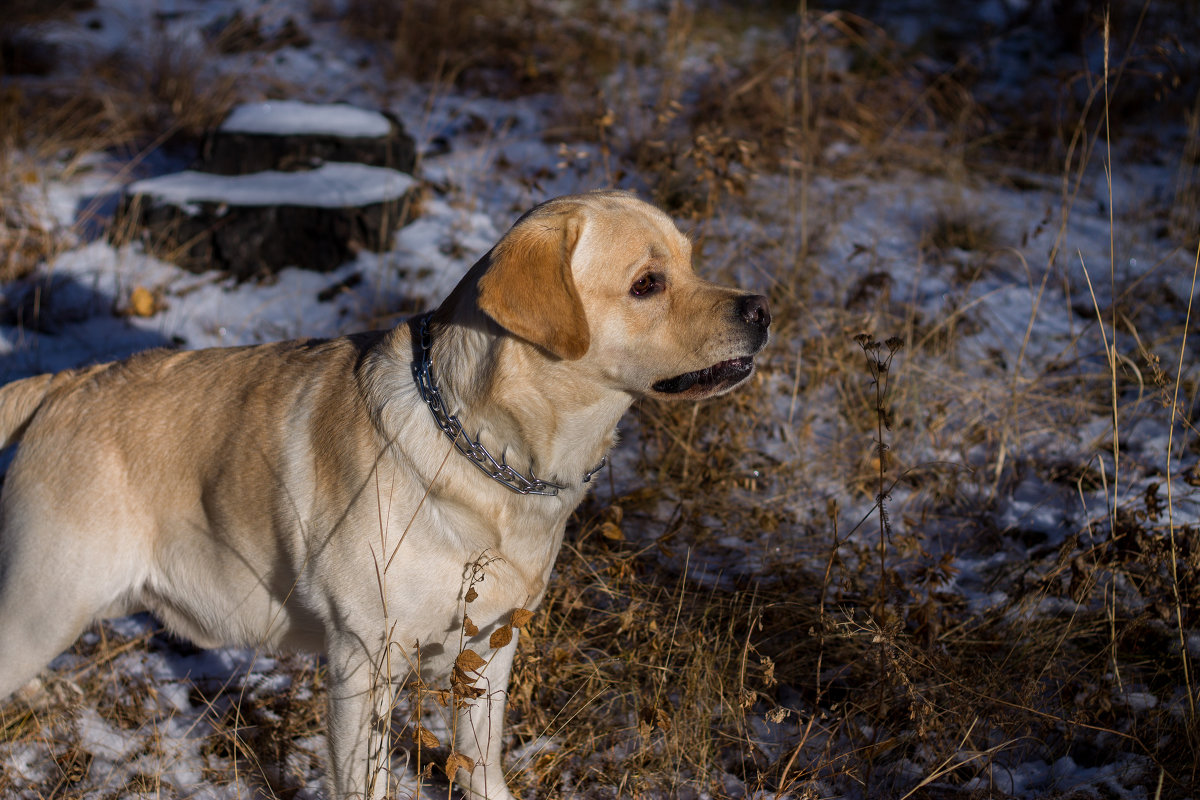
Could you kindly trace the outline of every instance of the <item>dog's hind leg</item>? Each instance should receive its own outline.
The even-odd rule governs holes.
[[[92,621],[132,610],[128,605],[131,560],[98,543],[89,533],[69,535],[63,528],[76,522],[56,518],[51,506],[40,504],[39,514],[23,514],[11,495],[0,506],[0,700],[7,697],[32,679],[57,655],[67,648]]]
[[[71,644],[91,619],[91,614],[64,606],[64,593],[55,581],[47,580],[34,565],[14,559],[6,551],[0,560],[0,699],[6,698],[29,681],[57,655]]]

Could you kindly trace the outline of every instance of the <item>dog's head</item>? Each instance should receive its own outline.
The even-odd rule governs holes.
[[[478,281],[478,307],[505,330],[563,360],[573,362],[610,388],[630,393],[696,399],[721,394],[746,380],[754,370],[753,357],[766,345],[771,318],[767,298],[703,281],[691,268],[691,244],[664,212],[624,192],[598,192],[559,198],[540,205],[523,216],[494,248]]]

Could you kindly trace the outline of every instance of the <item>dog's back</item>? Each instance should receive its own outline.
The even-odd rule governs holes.
[[[19,442],[30,422],[38,410],[55,377],[53,374],[41,374],[0,386],[0,449],[6,448]]]

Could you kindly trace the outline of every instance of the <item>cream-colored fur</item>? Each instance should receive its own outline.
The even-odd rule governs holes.
[[[588,489],[581,479],[613,446],[615,425],[636,396],[657,394],[696,398],[724,392],[749,375],[749,359],[765,345],[770,318],[764,299],[701,281],[690,267],[690,244],[662,212],[621,192],[562,197],[529,211],[472,269],[431,319],[435,378],[449,408],[490,452],[517,469],[567,486],[556,496],[521,496],[487,477],[451,446],[418,394],[412,375],[414,324],[340,339],[185,352],[151,351],[120,362],[20,380],[0,388],[0,442],[20,441],[0,501],[0,699],[22,686],[95,619],[150,609],[172,630],[203,646],[235,644],[314,650],[328,654],[330,782],[335,797],[383,797],[388,788],[388,698],[416,665],[430,684],[448,675],[459,650],[467,578],[474,564],[485,565],[469,614],[481,631],[467,644],[490,660],[478,684],[488,692],[460,714],[454,747],[477,765],[456,775],[467,794],[499,800],[511,797],[500,765],[504,700],[516,639],[494,652],[488,636],[518,608],[535,609],[544,593],[568,517]],[[733,359],[697,379],[670,380]]]

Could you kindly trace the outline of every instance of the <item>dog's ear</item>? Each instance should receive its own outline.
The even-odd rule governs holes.
[[[577,211],[571,209],[549,214],[536,214],[519,221],[493,249],[487,270],[478,281],[478,306],[497,323],[514,334],[545,349],[562,359],[573,360],[582,357],[588,350],[590,339],[586,314],[573,277],[571,261],[582,227],[582,221]]]

